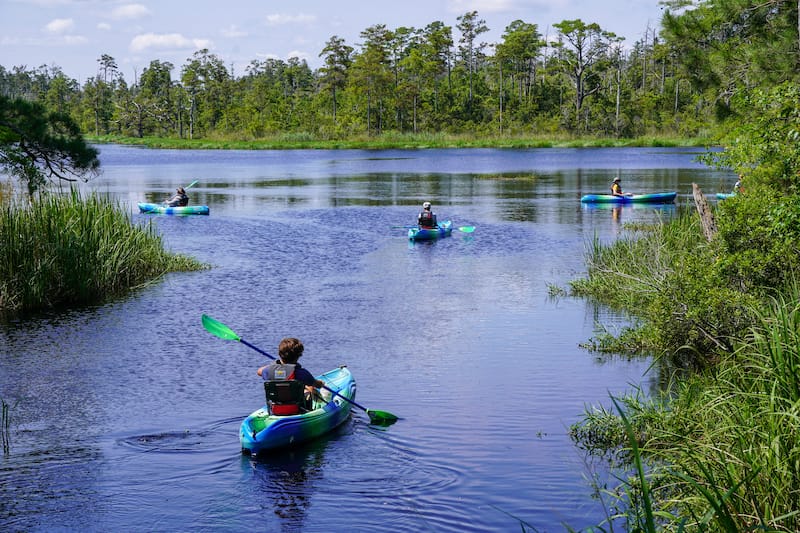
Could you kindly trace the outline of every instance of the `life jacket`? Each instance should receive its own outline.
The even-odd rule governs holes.
[[[267,367],[267,378],[265,382],[265,391],[270,412],[274,415],[290,415],[299,414],[305,403],[304,393],[305,385],[301,382],[294,379],[296,365],[275,363]]]
[[[611,189],[612,194],[620,194],[621,192],[621,186],[617,183],[616,182],[612,184]]]
[[[425,210],[419,214],[418,221],[418,225],[423,228],[435,228],[437,224],[436,223],[436,217],[431,211]]]

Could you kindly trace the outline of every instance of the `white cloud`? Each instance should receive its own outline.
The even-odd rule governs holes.
[[[302,24],[311,23],[316,21],[316,16],[301,13],[296,15],[278,14],[271,14],[266,16],[266,24],[269,26],[277,26],[291,24]]]
[[[462,14],[473,11],[477,11],[479,19],[483,13],[504,12],[511,11],[517,7],[515,0],[448,0],[448,10],[453,13]]]
[[[139,52],[151,49],[167,50],[178,49],[195,49],[210,48],[212,45],[212,41],[205,39],[191,39],[177,33],[167,34],[160,34],[148,33],[139,35],[133,38],[129,46],[132,51]]]
[[[227,28],[222,29],[221,33],[224,37],[233,38],[238,38],[245,37],[249,34],[247,32],[240,29],[235,25],[232,25]]]
[[[308,61],[309,59],[309,54],[306,52],[295,50],[293,50],[287,54],[287,58],[295,57],[301,60],[305,60]]]
[[[68,45],[82,45],[88,43],[88,39],[86,37],[78,35],[68,35],[64,37],[64,43]]]
[[[97,24],[97,29],[104,31],[110,31],[112,26],[107,23],[102,22]]]
[[[74,27],[74,23],[73,19],[54,19],[48,23],[45,27],[46,31],[51,33],[60,34],[66,32],[70,30]]]
[[[116,8],[111,12],[110,17],[115,20],[132,19],[140,18],[151,14],[150,10],[145,6],[141,4],[126,4]]]

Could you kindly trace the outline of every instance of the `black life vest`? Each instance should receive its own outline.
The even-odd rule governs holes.
[[[270,365],[267,369],[265,384],[265,389],[267,397],[267,404],[272,415],[292,415],[301,413],[305,404],[304,393],[304,384],[294,379],[296,364],[286,364],[276,363]]]
[[[436,217],[432,212],[428,210],[423,210],[420,214],[418,218],[418,225],[423,228],[436,228]]]

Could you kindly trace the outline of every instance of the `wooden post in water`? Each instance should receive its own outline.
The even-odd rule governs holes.
[[[692,185],[695,204],[700,217],[705,237],[710,242],[716,234],[717,230],[713,214],[710,209],[706,198],[697,184],[693,183]]]

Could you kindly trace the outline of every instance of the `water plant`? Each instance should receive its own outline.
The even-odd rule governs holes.
[[[66,305],[94,303],[141,285],[170,271],[193,270],[205,268],[200,262],[188,257],[167,252],[160,237],[151,225],[139,226],[133,224],[130,215],[114,202],[96,195],[83,196],[74,191],[64,195],[50,194],[29,202],[9,201],[0,208],[0,311],[17,313],[41,309],[56,308]]]
[[[2,442],[3,453],[6,454],[10,453],[10,408],[4,399],[0,398],[0,442]]]

